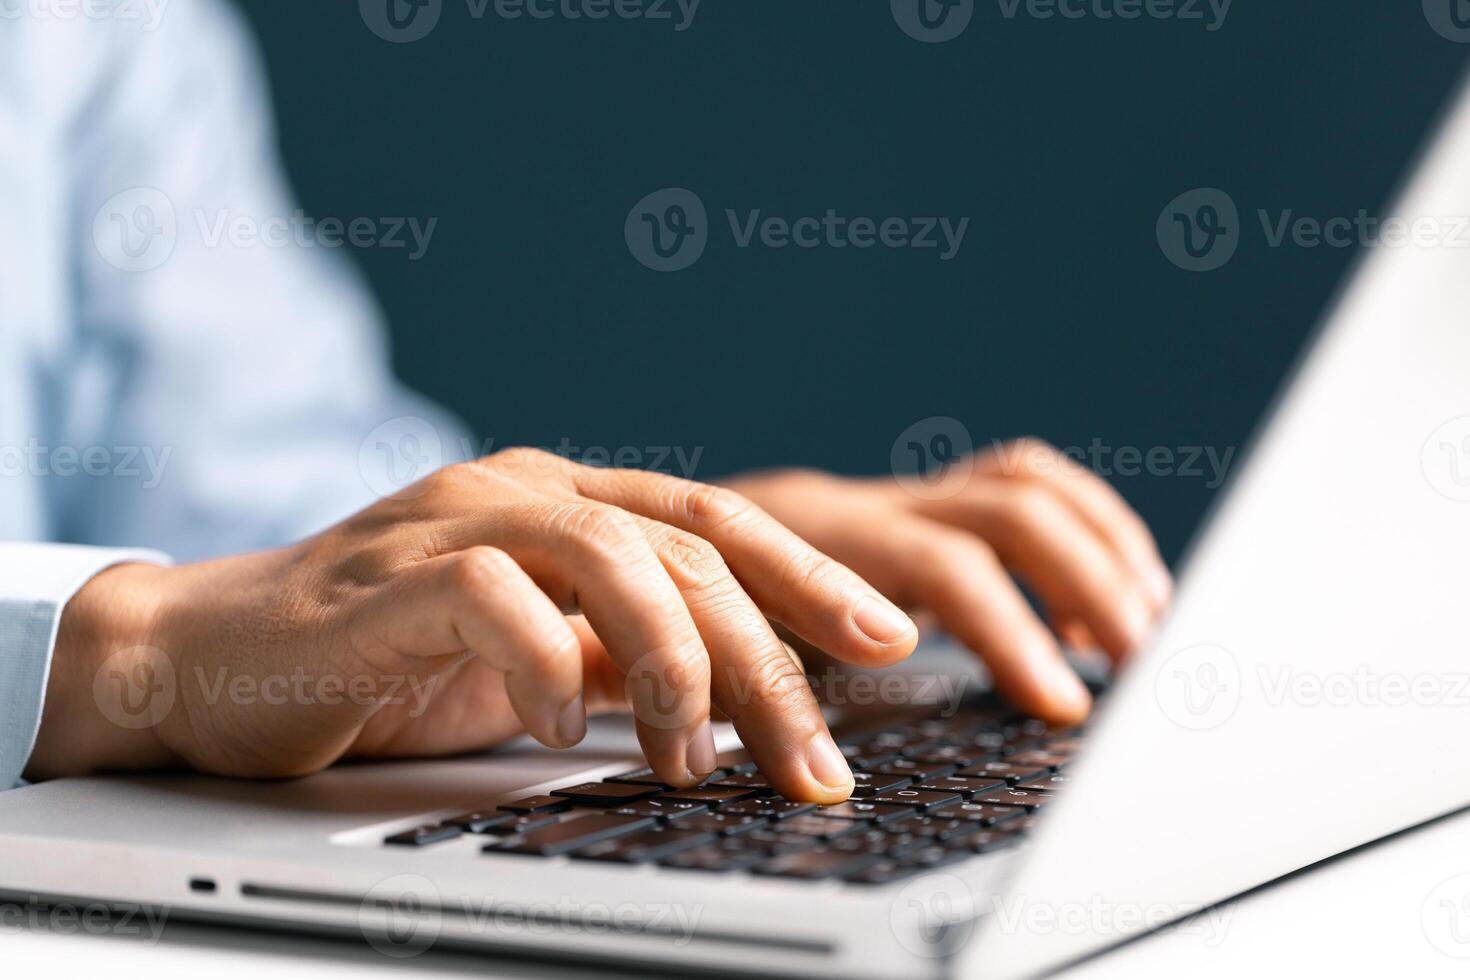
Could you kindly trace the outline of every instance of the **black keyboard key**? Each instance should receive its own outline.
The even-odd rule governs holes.
[[[828,850],[816,850],[792,854],[780,857],[751,869],[752,873],[760,875],[783,876],[811,879],[834,877],[850,874],[876,863],[882,859],[876,854],[851,854]]]
[[[501,805],[497,809],[523,814],[550,813],[561,812],[570,809],[571,804],[568,800],[552,796],[540,795],[525,798]]]
[[[728,836],[733,836],[770,826],[767,820],[763,818],[731,814],[727,812],[714,813],[704,812],[680,821],[679,828],[713,833]]]
[[[856,798],[864,798],[893,789],[901,788],[910,784],[911,780],[908,776],[870,771],[855,771],[853,775],[855,784],[852,796]]]
[[[930,812],[937,818],[962,820],[983,826],[990,826],[1023,817],[1029,812],[1024,807],[1010,806],[1001,806],[979,803],[966,803],[960,805],[941,808]]]
[[[968,748],[974,750],[977,754],[996,755],[1003,751],[1008,743],[1006,736],[1002,731],[982,731],[971,736],[963,743]]]
[[[1072,758],[1070,754],[1038,749],[1021,752],[1008,757],[1008,761],[1018,765],[1029,765],[1048,768],[1053,770],[1058,769],[1070,762]]]
[[[741,800],[756,795],[756,791],[748,788],[704,785],[683,789],[679,789],[660,795],[659,800],[674,800],[703,803],[713,805]]]
[[[967,850],[973,853],[988,853],[1018,844],[1024,839],[1022,834],[1009,831],[1003,828],[977,830],[970,834],[956,837],[947,842],[946,846],[953,850]]]
[[[972,749],[951,743],[945,744],[932,743],[927,745],[919,745],[904,750],[904,757],[923,763],[965,765],[969,764],[977,753]]]
[[[1017,788],[1025,790],[1032,790],[1054,792],[1062,788],[1069,777],[1058,774],[1036,778],[1022,782]]]
[[[742,869],[766,860],[765,855],[756,851],[744,852],[734,852],[721,847],[707,845],[688,850],[663,859],[658,862],[662,867],[677,869],[721,873]]]
[[[795,817],[781,823],[778,828],[783,832],[808,835],[825,840],[830,840],[860,832],[864,824],[854,821],[818,816],[805,815]]]
[[[385,844],[404,846],[422,846],[457,838],[463,833],[463,828],[450,822],[423,826],[389,836],[385,840]]]
[[[694,815],[708,813],[708,808],[706,804],[683,801],[669,801],[658,799],[637,801],[608,811],[608,812],[626,816],[651,816],[667,821],[678,821]]]
[[[925,815],[903,823],[902,828],[905,832],[924,836],[936,841],[942,841],[960,834],[973,832],[975,828],[974,822],[951,818],[942,818],[935,815]]]
[[[717,754],[715,774],[724,775],[756,771],[756,765],[742,749]]]
[[[968,798],[976,794],[996,789],[1004,789],[1007,785],[1003,779],[976,777],[947,776],[920,781],[914,788],[938,792],[954,792]]]
[[[715,835],[672,828],[641,831],[593,844],[572,853],[572,857],[578,858],[636,863],[657,861],[675,854],[701,846],[714,840]]]
[[[531,831],[502,845],[488,845],[486,851],[506,850],[516,853],[550,856],[564,854],[598,842],[654,826],[656,822],[653,818],[594,813],[570,817],[563,821]]]
[[[839,819],[863,821],[871,821],[881,824],[913,815],[913,808],[906,806],[881,805],[868,801],[849,801],[839,804],[816,808],[817,815]]]
[[[951,763],[923,763],[909,759],[895,759],[880,766],[874,772],[881,775],[906,776],[916,781],[954,774],[959,767]]]
[[[606,778],[605,782],[646,785],[665,790],[674,788],[660,780],[656,774],[650,769],[646,768]]]
[[[973,798],[973,802],[1033,809],[1044,805],[1053,799],[1052,795],[1031,790],[1009,789],[1003,789],[977,795]]]
[[[476,811],[451,818],[443,823],[458,825],[463,831],[470,833],[484,833],[495,826],[509,823],[516,819],[515,815],[507,812],[489,811]]]
[[[728,814],[780,820],[810,812],[817,808],[814,804],[775,798],[763,797],[743,800],[720,807],[720,812]]]
[[[842,876],[846,881],[855,884],[881,885],[910,876],[917,870],[896,861],[884,859],[856,870],[846,872]]]
[[[851,853],[872,853],[881,855],[885,854],[893,836],[884,828],[861,822],[846,821],[855,828],[855,832],[835,839],[828,845],[833,849]]]
[[[723,840],[723,845],[735,849],[745,850],[753,848],[760,849],[770,856],[814,849],[821,843],[821,839],[811,835],[785,832],[777,827],[768,827],[759,829],[732,839]]]
[[[565,818],[562,814],[511,815],[512,821],[505,823],[496,823],[486,828],[483,833],[503,838],[512,836],[560,822]]]
[[[734,787],[769,792],[773,789],[764,775],[758,772],[746,772],[742,773],[734,773],[711,778],[706,785],[722,787]]]
[[[657,786],[600,782],[589,782],[551,791],[552,796],[565,798],[577,803],[590,804],[603,804],[612,806],[655,795],[659,792]]]
[[[1008,761],[991,761],[979,763],[959,771],[958,775],[966,777],[987,777],[1006,780],[1014,783],[1049,774],[1047,770],[1034,766],[1021,765]]]
[[[960,802],[962,797],[954,792],[915,789],[899,789],[875,796],[871,801],[876,804],[896,806],[910,806],[924,810],[934,807]]]

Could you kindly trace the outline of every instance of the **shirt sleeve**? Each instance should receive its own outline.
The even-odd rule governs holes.
[[[66,603],[86,582],[106,568],[125,562],[169,563],[168,557],[156,551],[26,543],[0,543],[0,791],[17,785],[35,744],[60,619]]]
[[[215,0],[173,3],[155,31],[113,26],[109,46],[85,66],[97,71],[75,119],[62,130],[67,167],[78,330],[46,401],[63,406],[53,445],[123,447],[132,455],[136,477],[50,480],[51,540],[120,547],[143,545],[164,550],[181,562],[278,546],[322,530],[440,466],[477,454],[458,419],[401,386],[393,376],[380,312],[349,258],[350,244],[334,226],[367,218],[393,228],[376,207],[367,215],[304,214],[286,183],[259,57],[239,14]],[[408,266],[410,249],[391,252]]]

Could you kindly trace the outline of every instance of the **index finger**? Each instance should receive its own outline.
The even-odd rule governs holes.
[[[845,661],[864,666],[888,666],[906,657],[917,646],[918,632],[911,619],[852,570],[824,555],[745,498],[731,490],[656,473],[579,467],[573,477],[578,492],[696,535],[715,545],[750,598],[764,611],[810,643]]]

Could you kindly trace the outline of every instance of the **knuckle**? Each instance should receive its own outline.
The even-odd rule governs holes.
[[[636,520],[626,512],[612,505],[600,504],[582,504],[565,509],[562,519],[564,530],[572,538],[586,544],[602,554],[614,557],[624,557],[633,551],[646,549],[647,543]]]
[[[498,472],[510,476],[545,476],[558,472],[563,462],[562,458],[548,451],[532,447],[509,447],[484,458],[480,461],[482,465],[488,466]]]
[[[579,665],[581,657],[581,644],[573,632],[568,629],[545,629],[539,642],[532,647],[527,656],[528,663],[542,674],[551,675],[559,674],[570,665]]]
[[[684,533],[674,533],[668,540],[666,546],[667,559],[689,588],[703,588],[724,582],[728,576],[727,564],[717,548],[709,542],[695,535]]]
[[[1048,524],[1055,520],[1059,506],[1049,491],[1039,486],[1023,484],[1015,487],[1001,511],[1003,519],[1009,526],[1031,528]]]
[[[752,516],[756,511],[755,505],[736,491],[708,484],[691,484],[685,493],[683,503],[686,516],[692,526],[707,529],[717,528]]]
[[[988,566],[998,565],[999,561],[993,548],[983,540],[967,533],[942,530],[938,533],[928,535],[915,544],[911,552],[921,568],[927,568],[940,577],[955,577],[971,573],[978,562]]]
[[[720,705],[735,721],[748,710],[755,709],[766,715],[775,714],[788,716],[810,710],[814,702],[809,681],[783,647],[779,646],[761,655],[749,668],[743,684],[737,686],[736,690],[746,692],[746,698],[736,698],[737,703],[732,706]]]
[[[450,566],[451,585],[459,592],[474,593],[503,584],[516,568],[514,560],[506,553],[497,548],[482,545],[472,547],[460,552]]]

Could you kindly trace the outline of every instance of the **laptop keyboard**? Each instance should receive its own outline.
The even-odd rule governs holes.
[[[781,799],[743,753],[722,755],[718,770],[699,786],[676,790],[645,769],[559,788],[390,836],[387,845],[425,848],[467,835],[482,836],[484,853],[654,865],[704,873],[736,872],[803,879],[839,879],[856,884],[880,884],[1019,843],[1066,782],[1066,768],[1078,747],[1081,730],[1054,731],[1037,721],[1016,716],[992,698],[970,700],[948,717],[911,717],[836,738],[853,771],[856,787],[851,800],[829,807]]]

